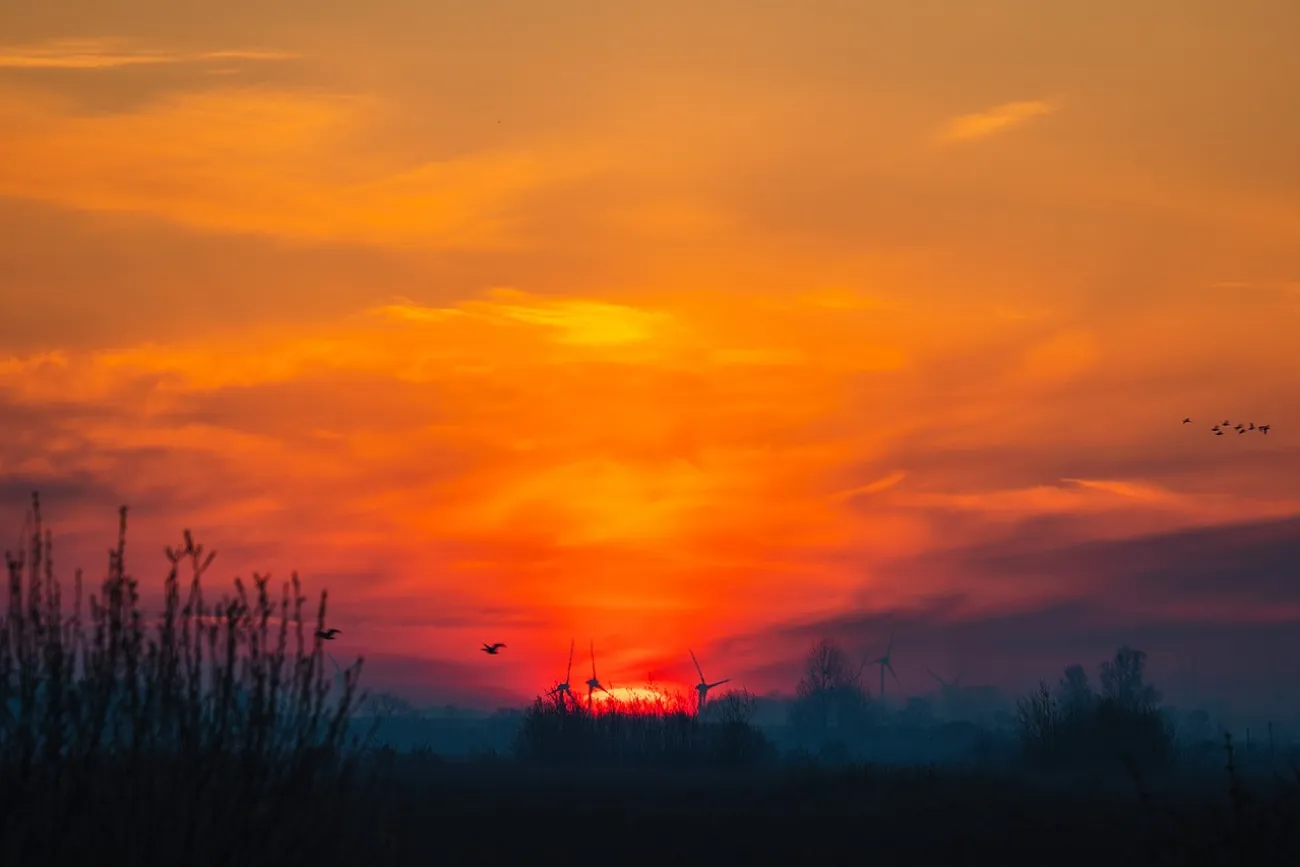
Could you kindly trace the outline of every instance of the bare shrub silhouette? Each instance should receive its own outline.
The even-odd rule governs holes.
[[[860,682],[860,672],[854,670],[844,650],[833,639],[822,639],[816,643],[805,658],[804,672],[796,687],[796,700],[791,709],[791,723],[796,729],[818,733],[824,740],[833,729],[846,729],[859,728],[868,721],[870,702]]]

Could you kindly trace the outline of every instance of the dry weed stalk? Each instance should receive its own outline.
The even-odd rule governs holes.
[[[273,603],[269,576],[254,574],[251,593],[242,580],[215,605],[205,602],[201,580],[215,558],[185,531],[183,547],[165,551],[171,566],[164,581],[162,611],[150,630],[139,606],[138,583],[126,567],[127,508],[120,509],[118,533],[99,592],[88,596],[89,623],[83,621],[82,572],[76,571],[73,610],[65,614],[61,584],[54,571],[52,534],[44,528],[39,497],[33,494],[26,551],[6,552],[9,603],[0,616],[0,840],[0,861],[26,864],[35,856],[72,856],[101,847],[106,802],[121,821],[107,823],[126,863],[202,863],[243,853],[240,837],[216,832],[221,822],[254,823],[273,841],[273,827],[324,775],[340,783],[348,778],[347,726],[357,698],[361,658],[344,672],[341,694],[331,703],[321,640],[305,643],[303,613],[305,598],[296,572]],[[170,834],[133,832],[141,812],[166,807],[175,830]],[[324,628],[328,596],[322,591],[316,613],[316,628]],[[182,602],[182,569],[189,572]]]

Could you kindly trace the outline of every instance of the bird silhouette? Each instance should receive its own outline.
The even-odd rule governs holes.
[[[1263,424],[1265,425],[1260,425],[1258,429],[1266,436],[1272,425],[1267,424]]]
[[[1182,424],[1187,424],[1192,422],[1192,419],[1189,417],[1185,417],[1182,422]]]
[[[1238,426],[1237,431],[1239,434],[1243,434],[1247,432],[1246,428],[1239,427]]]
[[[482,647],[482,651],[490,655],[498,655],[499,650],[507,646],[503,643],[498,643],[490,644],[484,643]]]
[[[1250,422],[1247,429],[1252,431],[1256,429],[1255,423],[1251,423]]]
[[[1223,426],[1228,426],[1231,424],[1229,420],[1224,420],[1222,423]]]
[[[323,640],[334,640],[341,630],[334,628],[329,628],[331,629],[318,630],[314,633],[316,637]]]
[[[1216,425],[1211,428],[1212,431],[1216,432],[1220,431],[1220,425]]]
[[[1221,430],[1216,430],[1215,433],[1216,436],[1223,436],[1224,432]]]

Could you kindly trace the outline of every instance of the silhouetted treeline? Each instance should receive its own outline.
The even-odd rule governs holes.
[[[1175,756],[1175,733],[1171,723],[1158,706],[1159,692],[1144,680],[1146,654],[1124,645],[1116,653],[1113,659],[1100,665],[1101,694],[1092,692],[1086,672],[1080,664],[1068,667],[1055,696],[1044,681],[1036,692],[1020,701],[1018,711],[1019,734],[1027,758],[1035,764],[1051,766],[1090,766],[1117,760],[1156,768],[1166,766]]]

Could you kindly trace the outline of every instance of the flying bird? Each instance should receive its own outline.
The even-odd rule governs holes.
[[[1223,436],[1224,434],[1225,433],[1221,430],[1217,430],[1216,428],[1215,432],[1215,436]]]
[[[482,651],[490,655],[498,655],[499,650],[507,646],[503,643],[496,643],[490,644],[484,643],[482,647]]]
[[[334,640],[341,630],[334,628],[319,630],[315,631],[315,637],[324,640]]]
[[[1182,424],[1187,424],[1192,422],[1192,419],[1189,417],[1185,417],[1182,422]]]
[[[1266,436],[1272,425],[1267,424],[1263,424],[1265,425],[1260,425],[1258,429]]]

